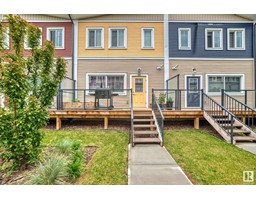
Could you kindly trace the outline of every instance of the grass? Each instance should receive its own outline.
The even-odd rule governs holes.
[[[96,185],[100,184],[117,185],[122,185],[127,184],[127,156],[128,134],[124,132],[120,131],[106,130],[57,130],[45,130],[45,136],[42,145],[49,146],[55,146],[61,140],[65,139],[79,142],[83,146],[96,146],[97,150],[92,159],[86,166],[84,171],[82,175],[75,184],[85,184]]]
[[[194,184],[227,185],[240,184],[238,185],[249,184],[243,182],[243,171],[254,171],[256,174],[256,156],[239,148],[218,139],[211,135],[205,131],[185,130],[181,130],[177,131],[165,131],[165,146],[166,148],[185,172],[193,183]],[[254,182],[250,184],[256,184],[256,180]]]

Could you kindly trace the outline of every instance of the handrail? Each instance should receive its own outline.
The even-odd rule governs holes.
[[[133,128],[134,120],[134,115],[133,104],[133,100],[132,89],[130,89],[130,105],[131,119],[131,131],[130,138],[130,142],[133,146],[134,136],[134,126]]]
[[[220,128],[225,131],[225,132],[230,134],[230,140],[231,144],[233,144],[234,130],[234,119],[238,120],[237,117],[223,106],[221,105],[209,96],[207,94],[203,93],[203,95],[204,111],[218,124]],[[227,128],[227,121],[228,119],[231,123],[230,124],[230,128]],[[227,116],[227,118],[223,118],[223,116]],[[209,110],[207,110],[208,108],[209,105]],[[215,117],[220,117],[218,118]]]
[[[241,116],[244,125],[251,129],[255,128],[254,127],[254,118],[256,110],[254,109],[242,102],[226,93],[224,92],[226,91],[222,90],[222,105],[232,112],[237,113]],[[247,111],[251,111],[251,115],[250,112]],[[247,125],[246,123],[247,121]]]
[[[163,145],[164,141],[164,121],[165,119],[161,109],[159,105],[158,100],[154,93],[154,89],[152,89],[152,112],[155,119],[155,122],[158,130],[160,134],[159,133],[159,138],[161,141],[161,145]],[[157,112],[160,113],[160,117],[158,117]]]

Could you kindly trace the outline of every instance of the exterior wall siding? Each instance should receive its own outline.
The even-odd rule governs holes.
[[[117,23],[101,23],[79,22],[78,39],[78,57],[146,57],[159,58],[163,58],[164,54],[164,36],[163,38],[164,32],[163,23],[127,23],[123,22]],[[127,27],[127,49],[112,49],[108,48],[109,44],[109,27]],[[86,27],[104,27],[104,49],[86,49]],[[141,49],[141,28],[148,28],[154,28],[154,49]]]
[[[233,14],[170,14],[169,17],[169,21],[249,21],[249,20],[240,16]]]
[[[52,16],[41,14],[19,14],[20,16],[21,17],[26,20],[63,20],[63,18],[60,18]]]
[[[151,104],[152,88],[164,88],[164,70],[157,71],[156,66],[163,64],[163,60],[100,60],[94,59],[96,60],[78,59],[78,89],[82,89],[86,88],[86,74],[89,73],[126,73],[127,77],[127,83],[124,83],[127,85],[127,89],[130,89],[130,74],[137,74],[137,68],[141,66],[142,70],[141,73],[148,75],[148,99],[149,105]],[[126,101],[130,98],[126,97],[123,97]],[[80,94],[80,98],[82,98],[82,94]],[[94,98],[91,99],[94,101]]]
[[[123,20],[142,21],[163,21],[163,14],[113,14],[111,15],[107,15],[91,18],[87,19],[90,20],[98,20],[102,21],[106,20],[125,21]]]
[[[180,80],[179,78],[180,87],[181,89],[185,89],[185,75],[189,75],[193,76],[192,68],[196,68],[197,72],[195,75],[202,75],[202,86],[204,90],[204,92],[208,92],[206,90],[206,74],[244,74],[244,85],[245,89],[253,89],[254,87],[254,65],[253,61],[241,61],[243,60],[237,61],[228,61],[220,60],[214,61],[204,60],[206,61],[198,60],[174,60],[170,59],[170,69],[174,66],[178,65],[178,66],[177,70],[170,70],[170,77],[172,77],[178,74],[180,74]],[[221,99],[220,95],[209,95],[212,97],[220,103]],[[244,96],[242,95],[231,95],[238,99],[243,100]],[[251,105],[253,100],[252,95],[250,96],[248,95],[249,99],[248,100],[248,104]]]
[[[231,24],[223,23],[210,24],[208,23],[177,23],[169,23],[169,57],[186,57],[209,58],[253,58],[253,44],[252,40],[253,28],[253,23],[229,23]],[[223,50],[205,50],[205,28],[223,28]],[[245,50],[228,50],[227,43],[227,28],[245,28]],[[179,50],[178,41],[178,28],[191,28],[191,50]]]

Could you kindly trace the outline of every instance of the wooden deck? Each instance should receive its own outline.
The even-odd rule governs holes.
[[[50,110],[50,118],[52,119],[56,119],[56,128],[57,130],[61,129],[61,123],[62,119],[104,119],[104,128],[108,130],[108,120],[111,119],[130,119],[131,115],[131,114],[130,110],[126,109],[128,110],[122,109],[124,110]],[[199,130],[199,119],[204,117],[203,116],[203,111],[199,110],[179,110],[181,111],[173,110],[164,110],[163,113],[165,118],[168,119],[194,119],[194,127]],[[152,112],[152,110],[150,109],[134,109],[136,110],[140,110],[146,113],[148,112]]]

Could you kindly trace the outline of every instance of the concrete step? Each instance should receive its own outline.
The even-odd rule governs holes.
[[[156,131],[134,131],[134,135],[145,135],[158,134],[158,132]]]
[[[152,125],[142,124],[136,124],[132,126],[135,128],[156,128],[156,125]]]
[[[158,138],[134,138],[134,143],[161,143],[160,139]]]
[[[237,141],[256,141],[256,137],[244,136],[234,136],[234,140]]]

